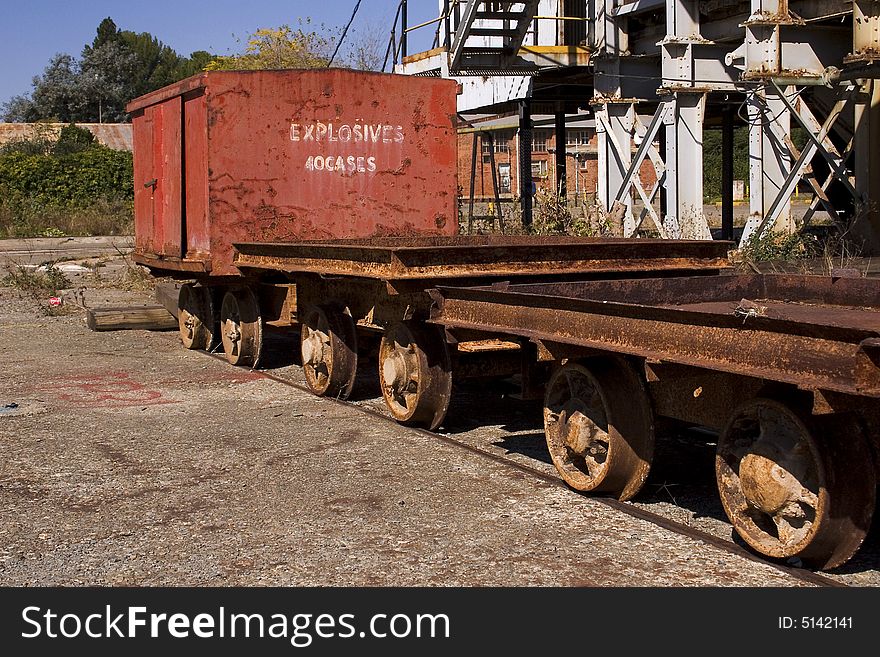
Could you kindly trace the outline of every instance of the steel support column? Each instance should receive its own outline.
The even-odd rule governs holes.
[[[632,160],[632,141],[634,106],[630,101],[608,101],[595,106],[596,128],[598,143],[598,195],[605,211],[610,212],[626,180],[626,175]],[[635,224],[632,211],[632,195],[628,188],[623,197],[618,200],[624,207],[621,226],[623,235],[631,235],[635,228]]]
[[[880,0],[853,0],[853,54],[845,60],[852,66],[862,66],[867,71],[873,71],[873,78],[864,80],[860,93],[856,100],[854,145],[855,153],[856,189],[861,200],[856,209],[856,215],[851,234],[864,255],[880,255],[880,80],[876,77],[880,72],[877,67],[880,56]]]
[[[558,111],[555,115],[555,160],[556,182],[556,192],[559,198],[564,201],[567,197],[567,171],[566,148],[566,132],[565,111]]]
[[[696,0],[666,0],[666,34],[661,43],[663,83],[658,93],[666,97],[672,108],[667,114],[664,122],[666,151],[665,161],[667,208],[663,222],[669,238],[712,239],[703,212],[703,126],[706,98],[705,81],[698,80],[695,64],[699,49],[711,44],[700,35],[699,4]]]
[[[855,154],[856,188],[861,200],[856,209],[856,214],[851,233],[853,240],[860,248],[863,255],[880,255],[880,79],[870,79],[865,82],[855,107]]]
[[[792,167],[793,159],[786,142],[790,133],[790,115],[785,104],[771,84],[756,90],[748,99],[747,108],[749,123],[749,215],[740,243],[744,244],[749,240],[773,205]],[[789,233],[794,229],[790,199],[784,199],[777,211],[778,218],[773,226],[773,231]]]
[[[531,161],[532,143],[532,125],[529,99],[520,101],[519,122],[519,148],[520,192],[522,223],[525,228],[531,227],[533,210],[532,175]]]
[[[597,151],[597,199],[602,210],[609,216],[613,209],[618,222],[614,229],[624,235],[629,235],[636,229],[632,211],[632,196],[629,189],[621,190],[632,158],[632,140],[634,108],[632,99],[623,97],[623,85],[627,78],[621,77],[621,56],[628,51],[628,35],[615,18],[616,0],[590,0],[587,11],[591,19],[588,28],[588,36],[594,55],[595,80],[593,105],[596,121]],[[615,199],[620,204],[618,209],[614,208]]]
[[[667,214],[664,221],[669,237],[687,239],[710,239],[711,235],[703,213],[703,172],[702,135],[705,106],[705,94],[677,92],[672,100],[673,108],[665,125],[666,141],[666,168]]]

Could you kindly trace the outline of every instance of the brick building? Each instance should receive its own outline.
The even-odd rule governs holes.
[[[460,125],[458,139],[458,172],[461,201],[468,203],[471,197],[471,180],[473,176],[473,197],[476,204],[494,202],[496,181],[501,204],[511,203],[520,196],[519,154],[520,146],[518,120],[516,116],[488,117]],[[594,120],[586,118],[566,123],[566,196],[574,204],[592,205],[595,201],[598,183],[597,140]],[[552,194],[556,187],[556,139],[553,116],[533,116],[531,167],[536,193],[546,192]],[[656,172],[647,160],[640,169],[640,178],[645,189],[650,189],[656,181]],[[472,177],[472,160],[475,139],[476,143],[476,161]],[[495,181],[492,168],[493,158],[495,167]]]

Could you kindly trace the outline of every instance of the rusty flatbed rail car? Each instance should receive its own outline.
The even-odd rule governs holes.
[[[275,325],[300,324],[303,366],[308,384],[315,394],[347,398],[354,382],[358,359],[358,333],[380,335],[378,374],[385,401],[392,415],[399,421],[436,428],[446,416],[454,371],[458,377],[499,375],[521,372],[520,344],[488,337],[459,344],[451,351],[436,328],[425,325],[431,301],[427,291],[436,284],[477,285],[500,280],[549,281],[571,278],[653,276],[676,273],[711,275],[729,267],[726,242],[604,239],[489,235],[441,237],[397,237],[287,243],[235,243],[234,264],[246,279],[227,295],[248,295],[251,321],[229,324],[228,314],[221,313],[223,340],[231,334],[240,345],[230,344],[226,354],[248,354],[252,362],[259,352],[258,323]],[[249,342],[241,343],[242,336],[251,336]]]
[[[578,274],[613,274],[718,270],[731,267],[727,257],[728,244],[723,242],[699,241],[634,240],[626,239],[483,235],[445,237],[400,237],[283,243],[236,243],[234,262],[239,269],[250,268],[290,272],[310,272],[324,275],[361,276],[387,280],[440,279],[475,277],[539,276],[544,277]]]
[[[834,568],[856,553],[871,523],[875,501],[880,440],[880,280],[787,275],[752,275],[566,282],[462,288],[441,286],[432,292],[435,302],[431,321],[443,326],[449,335],[500,334],[535,344],[539,359],[556,364],[544,396],[545,433],[552,459],[561,476],[577,490],[600,492],[627,499],[637,494],[647,476],[653,455],[655,415],[719,430],[715,472],[722,504],[737,533],[757,551],[771,558],[797,558],[815,568]]]

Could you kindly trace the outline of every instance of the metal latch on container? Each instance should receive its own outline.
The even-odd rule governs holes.
[[[144,188],[151,187],[156,187],[158,180],[156,178],[144,183]]]

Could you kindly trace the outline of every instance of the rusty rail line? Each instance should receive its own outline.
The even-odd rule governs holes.
[[[664,516],[609,497],[590,497],[590,499],[634,518],[640,519],[678,534],[713,546],[735,556],[745,558],[751,561],[767,565],[800,581],[824,587],[848,587],[848,585],[820,573],[793,567],[771,561],[745,549],[731,541],[720,538],[709,533],[689,526]],[[416,427],[408,427],[412,432],[439,440],[446,444],[522,472],[558,487],[571,491],[564,481],[557,476],[551,475],[540,470],[468,444],[445,434]],[[343,400],[326,397],[328,401],[346,406],[383,421],[396,424],[395,419],[374,409]],[[265,371],[256,370],[261,376],[284,385],[308,393],[312,392],[308,386]],[[223,354],[203,352],[218,360],[227,360]]]

